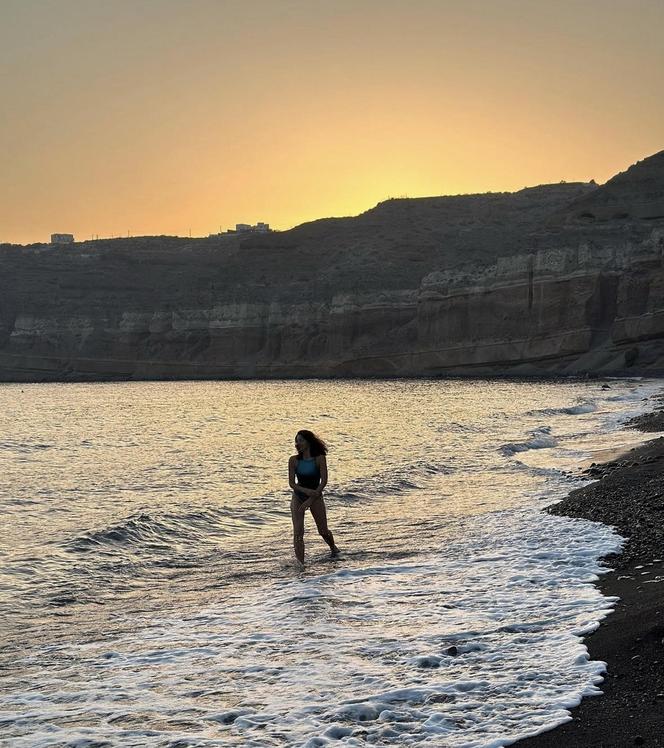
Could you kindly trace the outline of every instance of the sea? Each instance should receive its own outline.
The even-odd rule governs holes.
[[[0,746],[15,748],[252,746],[448,746],[452,748],[499,748],[569,720],[569,708],[601,691],[603,663],[590,660],[582,639],[608,614],[616,600],[603,597],[592,583],[606,570],[597,559],[620,549],[622,540],[609,526],[549,515],[542,509],[587,482],[580,468],[618,448],[627,450],[647,437],[622,425],[664,390],[663,380],[513,381],[420,379],[28,384],[0,384]],[[333,559],[307,514],[305,568],[293,560],[287,465],[297,430],[313,429],[328,445],[329,482],[325,495],[329,524],[342,554]]]

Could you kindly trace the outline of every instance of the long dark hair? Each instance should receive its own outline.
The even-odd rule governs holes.
[[[309,445],[311,455],[314,457],[321,455],[326,455],[328,452],[328,448],[324,441],[317,436],[310,430],[300,430],[296,433],[307,441]]]

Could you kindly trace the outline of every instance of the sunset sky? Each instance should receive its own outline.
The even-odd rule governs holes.
[[[0,0],[0,129],[0,242],[47,241],[51,232],[71,232],[81,241],[93,235],[206,234],[244,222],[265,221],[279,229],[324,216],[357,214],[389,196],[415,196],[510,190],[547,182],[604,180],[636,161],[664,148],[664,3],[660,0],[127,0]]]

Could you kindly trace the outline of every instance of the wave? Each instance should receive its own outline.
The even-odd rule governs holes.
[[[116,524],[97,530],[88,531],[64,543],[67,550],[81,552],[118,548],[130,546],[165,547],[184,542],[192,542],[211,541],[229,534],[241,524],[248,525],[264,524],[265,518],[238,510],[234,511],[226,509],[208,509],[180,514],[170,513],[142,513],[131,515]]]
[[[288,502],[283,500],[289,493],[285,491],[278,494],[253,498],[247,497],[233,507],[197,509],[180,513],[155,511],[135,513],[103,528],[88,530],[63,542],[64,547],[68,552],[83,553],[98,552],[106,554],[125,553],[138,553],[142,550],[172,553],[182,544],[197,546],[214,543],[244,530],[251,530],[283,518],[288,512]],[[325,493],[326,498],[339,503],[365,502],[378,495],[394,495],[419,489],[433,476],[452,472],[450,466],[438,465],[422,459],[414,462],[351,481],[341,489],[329,488]],[[257,508],[256,512],[249,509],[253,503]]]
[[[343,492],[332,489],[325,492],[325,496],[338,501],[350,503],[358,501],[364,501],[376,495],[395,495],[424,488],[427,482],[436,476],[450,474],[454,469],[448,465],[436,464],[426,460],[418,460],[411,463],[395,467],[369,476],[356,479],[345,483]]]
[[[568,415],[580,415],[595,412],[597,408],[596,402],[585,400],[571,406],[556,408],[551,408],[537,409],[526,412],[526,416],[545,416]]]
[[[0,451],[4,451],[13,452],[19,454],[26,454],[51,449],[54,445],[50,444],[35,442],[32,443],[9,440],[0,441]]]
[[[557,446],[558,440],[550,434],[550,427],[541,427],[532,431],[528,440],[521,442],[508,443],[501,446],[500,451],[508,457],[518,453],[530,450],[550,448]]]

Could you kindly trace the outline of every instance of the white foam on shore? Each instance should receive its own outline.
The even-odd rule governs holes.
[[[609,528],[589,522],[553,517],[528,508],[461,519],[457,540],[416,561],[335,570],[325,574],[305,574],[247,587],[190,617],[154,620],[150,627],[116,640],[68,647],[56,652],[62,667],[49,670],[48,694],[16,691],[2,705],[5,720],[16,709],[30,733],[14,739],[14,746],[84,745],[89,737],[115,745],[177,745],[300,746],[387,744],[424,745],[435,739],[452,748],[504,745],[521,735],[540,732],[568,719],[567,711],[586,695],[599,693],[603,663],[590,662],[579,636],[594,629],[612,605],[590,584],[600,571],[595,558],[619,548],[620,540]]]
[[[68,644],[38,638],[17,654],[0,693],[0,728],[18,748],[62,746],[208,746],[444,745],[453,748],[496,748],[564,723],[583,696],[600,693],[603,663],[591,662],[580,637],[594,630],[613,605],[591,583],[602,570],[595,559],[620,547],[620,539],[605,525],[541,514],[539,507],[567,493],[578,479],[562,473],[591,451],[614,443],[617,424],[647,407],[641,399],[657,385],[648,383],[606,395],[556,401],[558,408],[531,407],[523,417],[506,408],[504,397],[481,419],[452,429],[445,419],[452,400],[436,411],[437,398],[423,398],[429,430],[416,431],[428,452],[395,465],[385,456],[375,472],[343,483],[358,495],[330,491],[333,520],[348,527],[346,557],[334,564],[318,559],[304,570],[270,555],[270,548],[285,548],[288,528],[282,525],[283,512],[259,516],[261,532],[244,533],[238,543],[254,542],[249,555],[259,557],[261,574],[242,577],[222,553],[188,558],[202,535],[205,547],[215,539],[207,529],[208,514],[183,515],[194,521],[186,534],[169,532],[184,516],[179,512],[151,514],[140,526],[129,547],[153,560],[163,558],[145,544],[159,523],[158,552],[171,561],[184,537],[188,567],[168,578],[175,596],[155,576],[137,615],[125,599],[101,599],[97,641],[76,631]],[[135,581],[134,567],[103,572],[125,586]],[[378,445],[409,443],[409,437],[396,429]],[[103,528],[134,530],[133,514],[120,525],[102,523]],[[102,535],[76,534],[77,540],[100,540],[115,539],[106,532]],[[78,609],[96,625],[96,612],[90,606]],[[79,564],[93,554],[73,555]],[[155,565],[139,567],[153,576]],[[80,570],[87,580],[90,566]]]

